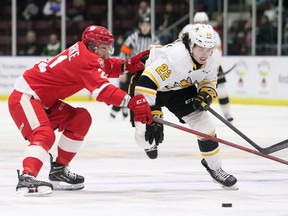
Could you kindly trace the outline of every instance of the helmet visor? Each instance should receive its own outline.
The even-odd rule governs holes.
[[[108,55],[112,55],[114,52],[114,45],[110,44],[111,45],[103,44],[99,44],[97,48],[97,54],[100,55],[101,58],[106,59],[110,56]]]

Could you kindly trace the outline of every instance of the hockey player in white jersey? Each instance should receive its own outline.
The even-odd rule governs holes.
[[[221,66],[221,62],[219,62],[220,66],[218,70],[217,90],[218,94],[218,98],[221,109],[224,116],[229,122],[232,122],[233,120],[230,110],[229,96],[225,86],[226,80],[225,75]],[[188,24],[180,31],[179,36],[180,39],[183,33],[191,30],[194,24],[208,24],[209,20],[209,19],[208,15],[204,12],[196,12],[193,18],[193,24]],[[215,35],[216,39],[216,47],[222,55],[222,44],[220,36],[217,31],[214,30]]]
[[[217,83],[217,73],[221,56],[215,47],[216,44],[214,31],[211,25],[196,24],[189,33],[184,33],[181,39],[177,40],[173,43],[163,46],[156,46],[151,49],[149,57],[145,64],[145,69],[139,79],[135,83],[135,90],[133,91],[135,95],[141,94],[144,95],[150,106],[154,117],[162,119],[163,117],[162,107],[166,107],[171,112],[183,123],[186,123],[193,129],[209,135],[216,136],[215,128],[211,119],[206,111],[206,105],[210,105],[217,97],[216,85]],[[203,158],[201,162],[213,179],[216,182],[225,188],[234,189],[238,189],[236,184],[237,180],[234,176],[227,173],[221,168],[220,147],[217,142],[203,138],[197,136],[199,148],[202,154]],[[163,125],[154,122],[150,125],[139,124],[135,121],[135,137],[136,141],[145,151],[149,158],[154,159],[158,157],[158,145],[163,142],[164,138]]]

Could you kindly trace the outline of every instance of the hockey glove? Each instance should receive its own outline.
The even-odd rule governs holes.
[[[153,120],[150,107],[145,98],[143,95],[136,95],[135,97],[131,98],[128,104],[128,108],[134,113],[134,120],[137,121],[138,121],[144,124],[151,124]]]
[[[158,123],[153,121],[150,125],[146,125],[145,140],[149,142],[149,144],[152,144],[155,139],[156,146],[163,142],[164,139],[163,124]],[[151,106],[152,114],[152,115],[154,118],[163,119],[163,113],[161,107],[157,106]]]
[[[203,110],[207,111],[208,108],[211,104],[217,97],[217,93],[215,89],[208,87],[205,87],[201,88],[198,94],[193,100],[193,108],[196,110],[204,111]]]
[[[131,58],[126,59],[125,63],[124,64],[124,71],[128,70],[127,71],[133,74],[139,71],[143,71],[145,67],[143,63],[141,61],[142,58],[150,54],[150,50],[146,50],[136,55],[131,57]]]

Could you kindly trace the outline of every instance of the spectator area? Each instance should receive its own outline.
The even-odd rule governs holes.
[[[54,33],[61,35],[61,22],[59,17],[50,19],[44,17],[42,10],[47,0],[34,0],[39,8],[39,13],[36,19],[24,20],[22,13],[29,0],[17,1],[17,51],[26,43],[25,36],[28,30],[34,30],[37,35],[37,41],[41,47],[47,43],[49,34]],[[245,32],[245,25],[249,20],[251,9],[250,5],[246,5],[242,8],[243,12],[239,12],[239,8],[233,1],[229,4],[228,25],[228,55],[247,55],[251,54],[251,39],[249,29]],[[66,48],[81,38],[81,34],[84,28],[91,24],[103,25],[107,28],[107,0],[85,0],[86,5],[85,10],[82,14],[84,19],[83,21],[66,20]],[[120,41],[119,44],[126,37],[128,32],[137,27],[135,24],[135,18],[137,14],[140,0],[120,0],[114,1],[113,10],[113,34],[115,38],[115,42]],[[260,18],[263,14],[267,14],[271,27],[271,36],[269,49],[263,50],[262,48],[267,46],[267,44],[257,44],[257,54],[272,55],[276,55],[277,35],[277,25],[275,28],[275,16],[273,19],[273,13],[278,7],[266,1],[261,1],[257,6],[257,28],[259,28]],[[11,55],[11,0],[0,0],[0,55]],[[286,7],[288,7],[288,1],[284,1],[283,16],[283,45],[282,52],[284,55],[288,53],[286,46],[288,39],[288,24],[286,25],[288,18],[288,13]],[[189,12],[189,1],[185,0],[171,0],[174,4],[174,10],[181,17],[185,15]],[[156,29],[166,8],[164,6],[169,0],[157,0],[155,8],[156,16]],[[217,23],[216,19],[219,14],[216,10],[208,13],[211,21],[222,37],[223,35],[223,28],[221,29],[222,24]],[[209,8],[201,3],[206,1],[195,1],[194,11],[209,10]],[[179,31],[184,25],[188,24],[188,19],[178,26]]]

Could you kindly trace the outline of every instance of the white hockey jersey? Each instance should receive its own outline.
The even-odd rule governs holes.
[[[146,62],[145,69],[142,74],[142,76],[147,76],[157,86],[156,90],[150,87],[138,86],[135,87],[135,94],[143,94],[150,105],[154,105],[155,103],[157,91],[161,91],[162,92],[178,90],[194,85],[199,89],[205,86],[210,87],[216,90],[218,68],[220,63],[221,55],[219,51],[215,50],[213,52],[204,65],[200,69],[196,69],[196,64],[192,60],[190,54],[181,40],[178,40],[173,43],[163,46],[156,46],[151,49],[149,57]]]

